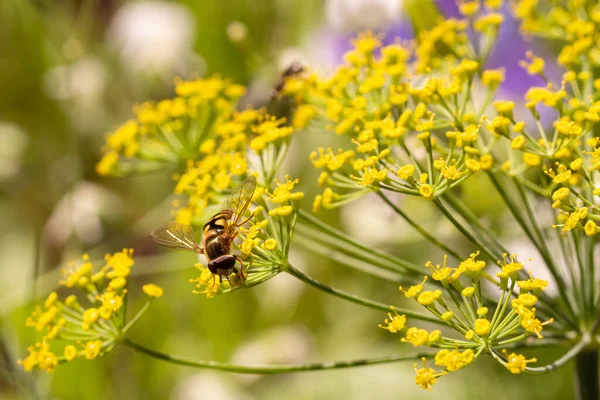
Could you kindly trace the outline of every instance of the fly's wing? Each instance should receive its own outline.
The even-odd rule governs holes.
[[[232,230],[236,228],[242,220],[245,212],[251,203],[256,187],[256,178],[253,176],[248,176],[234,191],[226,201],[223,206],[223,210],[232,210],[232,217],[229,224],[229,229]]]
[[[191,226],[175,223],[168,223],[168,224],[158,227],[152,230],[151,235],[154,241],[158,244],[168,247],[177,249],[190,250],[199,253],[203,253],[203,249],[195,242],[195,233]]]

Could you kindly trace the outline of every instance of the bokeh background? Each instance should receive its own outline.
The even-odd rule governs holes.
[[[161,350],[192,357],[247,363],[292,363],[359,358],[413,351],[396,337],[376,327],[385,316],[316,291],[283,274],[258,287],[210,299],[192,294],[194,255],[158,249],[148,237],[150,229],[170,219],[172,172],[124,178],[100,178],[94,173],[105,134],[130,117],[133,104],[173,95],[173,79],[218,74],[249,86],[246,104],[264,105],[280,71],[296,60],[326,72],[339,64],[352,36],[366,28],[387,32],[386,42],[398,37],[409,39],[440,15],[457,16],[452,0],[206,0],[151,1],[101,0],[1,0],[0,5],[0,356],[0,398],[113,399],[289,399],[461,399],[479,395],[489,399],[563,399],[572,397],[571,365],[549,376],[513,376],[489,358],[439,381],[430,393],[415,386],[412,362],[353,369],[274,376],[241,375],[173,366],[120,347],[94,362],[82,360],[60,366],[55,373],[24,373],[17,363],[34,337],[23,325],[36,300],[56,288],[62,266],[86,251],[95,259],[124,247],[134,247],[136,258],[132,288],[148,281],[159,283],[166,293],[131,331],[136,340]],[[320,216],[363,241],[421,265],[442,256],[374,198],[365,198],[338,211],[325,212]],[[396,281],[367,277],[314,254],[299,243],[293,249],[294,264],[330,284],[389,304],[402,302]],[[500,96],[519,102],[528,85],[538,84],[516,65],[531,45],[550,61],[553,56],[552,45],[523,41],[507,7],[499,44],[488,67],[505,66],[508,78]],[[537,256],[523,244],[496,198],[483,195],[487,183],[476,176],[464,187],[465,198],[515,252]],[[296,137],[295,147],[283,171],[306,180],[317,178],[306,156],[320,142],[318,131]],[[445,241],[472,251],[422,200],[408,199],[402,204]],[[562,349],[529,350],[543,362],[559,355]],[[139,291],[131,291],[129,307],[138,308],[144,301]]]

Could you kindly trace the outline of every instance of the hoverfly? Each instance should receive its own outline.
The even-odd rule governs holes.
[[[156,228],[150,233],[156,243],[171,248],[189,250],[205,255],[208,260],[208,268],[212,274],[218,275],[221,281],[223,277],[229,280],[229,275],[235,272],[238,279],[243,282],[247,277],[241,259],[236,255],[231,253],[231,247],[240,227],[250,220],[252,215],[244,220],[244,214],[251,203],[256,187],[256,177],[250,176],[244,180],[240,186],[230,195],[224,203],[220,212],[214,215],[203,227],[203,234],[202,247],[195,240],[195,233],[192,226],[175,223],[170,223]],[[241,265],[240,269],[235,268],[238,261]]]
[[[295,61],[288,67],[283,71],[279,79],[271,91],[270,95],[271,101],[274,101],[278,96],[284,87],[285,85],[286,78],[292,77],[298,75],[304,71],[304,66],[299,62]]]

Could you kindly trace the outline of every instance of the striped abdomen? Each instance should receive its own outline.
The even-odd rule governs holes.
[[[214,216],[205,224],[203,229],[204,237],[204,248],[206,256],[209,260],[213,260],[218,257],[230,253],[230,247],[227,240],[223,237],[231,214],[230,212],[220,212]]]

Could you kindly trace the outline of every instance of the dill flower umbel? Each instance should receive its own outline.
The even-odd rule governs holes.
[[[412,298],[458,334],[460,338],[444,337],[439,330],[430,331],[407,326],[407,317],[393,310],[395,315],[390,314],[380,327],[394,333],[404,334],[400,341],[417,346],[425,346],[440,349],[435,356],[435,365],[443,368],[438,373],[432,368],[426,368],[427,373],[436,378],[458,370],[471,364],[482,354],[487,353],[492,354],[499,359],[498,348],[523,341],[532,336],[542,339],[541,332],[546,325],[553,322],[552,318],[542,323],[536,316],[536,303],[547,282],[532,277],[528,280],[519,280],[519,272],[524,268],[514,255],[505,257],[500,263],[501,271],[496,274],[499,279],[494,279],[486,273],[486,262],[478,259],[479,251],[461,262],[455,267],[448,267],[446,255],[442,265],[427,262],[426,266],[430,271],[432,280],[442,289],[430,290],[423,290],[427,275],[422,283],[412,286],[405,290],[399,287],[406,297]],[[492,281],[501,292],[498,297],[484,297],[482,288],[485,280]],[[512,354],[505,366],[513,373],[520,373],[525,371],[525,363],[520,364],[524,367],[516,372],[516,356]],[[426,386],[420,383],[424,378],[425,371],[417,370],[417,384],[430,390],[436,379],[428,380]],[[520,291],[515,293],[517,286]]]
[[[19,362],[27,372],[38,368],[51,373],[59,363],[72,361],[77,358],[83,357],[90,361],[108,352],[121,341],[124,334],[142,314],[146,310],[145,306],[129,323],[125,324],[124,308],[127,292],[127,280],[134,263],[132,249],[124,249],[120,252],[106,255],[104,265],[96,269],[88,255],[83,255],[80,263],[70,263],[69,267],[63,270],[64,279],[59,282],[64,287],[77,289],[79,296],[72,294],[61,300],[56,292],[50,293],[42,305],[37,306],[25,323],[29,327],[33,328],[42,335],[41,340],[28,348],[29,355]],[[161,297],[163,291],[158,285],[148,284],[142,288],[151,298]]]
[[[202,264],[195,264],[200,271],[200,276],[190,281],[196,283],[195,293],[201,293],[210,298],[217,294],[239,287],[250,287],[265,281],[277,275],[287,264],[287,260],[299,209],[299,202],[304,196],[303,192],[292,191],[299,180],[292,180],[286,175],[286,183],[280,183],[276,178],[274,182],[275,188],[271,192],[262,187],[257,189],[252,200],[254,205],[250,211],[252,216],[249,221],[249,226],[240,227],[238,234],[240,241],[234,245],[234,250],[240,252],[246,279],[240,282],[238,277],[232,274],[224,283]]]
[[[195,292],[210,296],[256,285],[284,271],[310,286],[359,305],[389,313],[379,328],[400,336],[403,343],[437,350],[424,356],[434,359],[414,366],[417,386],[430,390],[439,378],[473,364],[482,354],[488,354],[514,374],[550,372],[576,358],[580,393],[597,393],[597,336],[600,323],[600,290],[595,270],[600,224],[599,199],[600,142],[597,125],[600,120],[599,36],[600,10],[596,3],[573,0],[563,4],[541,0],[518,0],[510,4],[525,34],[554,37],[561,48],[555,62],[528,51],[518,65],[538,81],[521,98],[499,99],[499,90],[510,75],[504,67],[487,68],[505,18],[503,0],[458,1],[459,18],[440,19],[428,29],[420,29],[414,40],[383,45],[383,36],[370,32],[360,33],[334,73],[327,76],[303,67],[302,73],[285,76],[280,92],[295,105],[289,121],[262,108],[238,108],[244,88],[220,77],[176,82],[177,98],[135,106],[135,117],[107,136],[102,159],[97,166],[98,173],[119,175],[156,170],[169,166],[175,170],[173,220],[199,231],[250,175],[258,181],[242,224],[236,228],[232,250],[242,263],[242,273],[222,278],[200,263]],[[83,356],[90,359],[107,352],[125,330],[119,320],[132,261],[125,251],[108,258],[106,268],[94,273],[88,260],[65,277],[63,285],[90,293],[97,303],[85,309],[69,296],[63,303],[52,294],[27,322],[46,334],[22,362],[25,368],[53,369],[61,361]],[[294,138],[319,130],[316,147],[307,157],[318,173],[312,211],[341,207],[363,196],[377,196],[430,244],[446,254],[441,264],[425,263],[431,274],[423,277],[421,266],[358,241],[299,207],[305,193],[296,189],[300,182],[281,171]],[[394,307],[339,290],[303,273],[289,263],[289,251],[293,240],[313,252],[377,278],[393,274],[397,282],[411,282],[400,287],[404,298],[416,302],[423,312]],[[510,235],[535,249],[550,275],[549,281],[534,278],[506,245],[500,229],[483,217],[478,202],[493,197],[501,202],[490,207],[510,229]],[[391,359],[265,369],[186,360],[186,365],[247,372],[300,371],[387,362]],[[520,347],[550,340],[569,347],[565,354],[546,366],[532,366],[538,359],[520,354]],[[439,220],[478,251],[468,255],[448,237],[440,237]],[[427,215],[435,224],[422,223],[425,212],[409,210],[396,197],[411,196],[433,211]],[[52,339],[58,335],[72,341],[85,336],[87,344],[69,343],[60,357],[53,354]],[[172,361],[176,359],[126,341],[148,355]],[[147,284],[143,290],[152,299],[163,295],[161,289]],[[445,328],[429,330],[417,326],[417,319]],[[550,79],[552,66],[564,69],[560,80]],[[549,223],[542,215],[553,213],[557,221]],[[557,290],[544,292],[551,284]]]
[[[217,76],[189,81],[176,80],[177,97],[160,101],[159,103],[147,102],[134,107],[135,118],[125,123],[106,136],[106,144],[102,150],[103,156],[96,168],[99,175],[122,175],[134,172],[145,172],[159,169],[169,164],[183,163],[198,152],[198,147],[202,147],[205,151],[211,146],[204,143],[206,136],[210,134],[218,123],[229,119],[234,111],[238,100],[245,92],[245,88]]]

